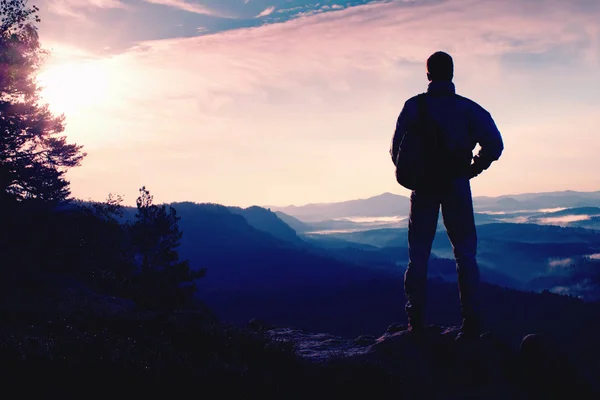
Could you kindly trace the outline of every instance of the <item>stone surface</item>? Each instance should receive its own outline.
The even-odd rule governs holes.
[[[297,354],[310,361],[325,363],[342,359],[351,363],[376,365],[403,382],[409,395],[437,398],[482,398],[495,399],[518,398],[517,379],[510,373],[517,358],[517,353],[488,333],[476,339],[468,340],[456,340],[460,328],[451,326],[427,326],[422,334],[414,334],[401,325],[392,325],[383,335],[377,338],[362,336],[352,340],[321,333],[313,334],[291,329],[273,329],[267,332],[270,337],[277,340],[292,341],[296,344]]]

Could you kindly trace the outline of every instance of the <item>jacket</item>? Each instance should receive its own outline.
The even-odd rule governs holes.
[[[471,152],[472,163],[471,168],[471,176],[475,176],[488,168],[495,161],[499,159],[504,149],[502,137],[496,125],[489,112],[472,100],[456,94],[453,82],[449,81],[431,81],[428,87],[426,99],[429,118],[433,118],[440,127],[446,136],[446,143],[450,151],[464,151]],[[418,121],[418,101],[416,95],[405,102],[404,106],[398,118],[390,149],[391,160],[395,163],[400,143],[406,131],[415,127]],[[477,155],[472,158],[472,153],[478,143],[481,148]]]

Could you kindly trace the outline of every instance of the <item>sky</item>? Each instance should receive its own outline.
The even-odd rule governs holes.
[[[600,2],[596,0],[400,0],[396,1],[312,0],[28,0],[41,8],[39,29],[42,46],[52,52],[40,75],[44,98],[55,112],[66,114],[66,135],[88,153],[81,166],[68,171],[73,197],[103,201],[109,193],[123,195],[126,204],[134,204],[138,188],[145,184],[157,202],[192,201],[241,206],[306,204],[366,198],[385,192],[410,194],[395,182],[394,168],[388,152],[396,120],[405,100],[427,89],[425,61],[434,51],[443,50],[454,56],[456,92],[475,101],[491,113],[502,134],[506,148],[501,158],[471,183],[474,197],[563,190],[600,191]]]

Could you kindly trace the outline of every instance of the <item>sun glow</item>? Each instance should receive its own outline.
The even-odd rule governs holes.
[[[39,84],[42,88],[41,93],[42,101],[48,104],[52,111],[59,114],[63,113],[69,117],[106,103],[109,99],[108,92],[110,80],[109,75],[109,68],[100,61],[88,61],[86,62],[77,62],[53,65],[42,71],[38,77]]]

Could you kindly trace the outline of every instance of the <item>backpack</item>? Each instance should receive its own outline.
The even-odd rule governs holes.
[[[445,136],[440,126],[428,117],[426,98],[427,94],[423,93],[417,96],[418,108],[418,118],[416,126],[409,127],[402,138],[395,162],[396,168],[396,179],[399,184],[410,190],[418,190],[438,187],[443,182],[448,180],[451,168],[448,162],[450,158],[445,142]]]

